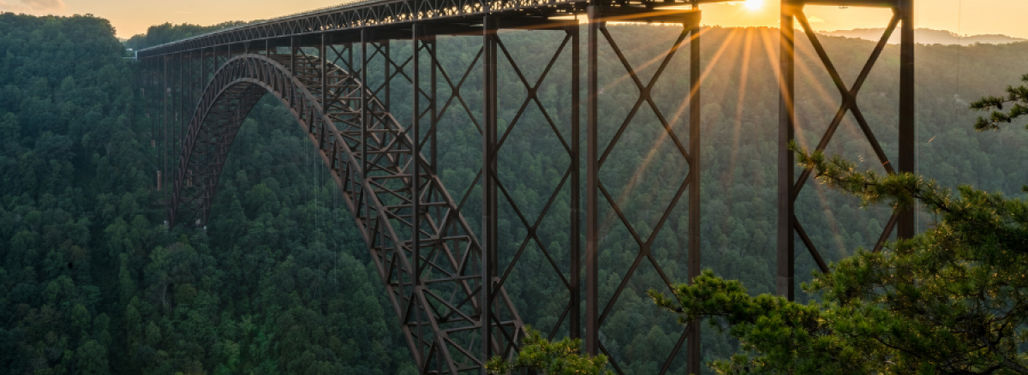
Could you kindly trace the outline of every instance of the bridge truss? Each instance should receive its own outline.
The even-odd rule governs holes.
[[[510,279],[523,272],[545,273],[563,287],[561,314],[547,330],[549,335],[583,338],[589,354],[607,353],[617,373],[625,373],[625,360],[609,350],[603,330],[624,294],[644,267],[668,288],[677,276],[690,279],[700,272],[701,6],[721,0],[635,1],[503,0],[392,0],[360,2],[238,27],[138,51],[150,93],[160,93],[154,132],[162,151],[157,187],[168,192],[171,224],[203,225],[208,219],[222,169],[240,125],[260,98],[270,93],[288,107],[317,149],[338,185],[371,252],[416,364],[422,373],[481,373],[488,358],[512,355],[523,335],[524,323],[508,292]],[[796,199],[812,172],[797,168],[788,145],[796,139],[796,24],[839,91],[839,107],[816,148],[823,151],[848,113],[852,114],[881,164],[890,173],[914,171],[914,75],[913,0],[782,0],[779,66],[777,292],[793,299],[797,238],[822,271],[828,267],[795,211]],[[655,203],[651,225],[639,225],[612,186],[623,182],[604,180],[603,169],[645,118],[670,145],[669,152],[683,167],[670,195]],[[803,10],[806,5],[887,7],[894,11],[886,31],[852,85],[846,83],[819,41]],[[532,136],[548,138],[559,149],[560,182],[542,197],[542,205],[517,201],[503,179],[499,161],[508,139],[524,124],[532,111],[548,130]],[[896,164],[887,155],[857,104],[861,87],[897,28],[901,36]],[[480,167],[470,187],[448,191],[440,177],[440,128],[452,125],[454,117],[478,130]],[[615,22],[667,23],[679,26],[678,36],[659,58],[640,67],[607,28]],[[675,126],[674,114],[656,103],[656,86],[686,49],[689,67],[686,126]],[[508,28],[555,35],[560,42],[535,51],[548,56],[544,66],[527,70],[510,50],[501,31]],[[699,374],[701,359],[699,326],[695,321],[682,330],[658,367],[661,374],[680,368]],[[628,76],[615,89],[638,93],[621,119],[599,119],[605,87],[599,74],[612,68]],[[440,35],[479,40],[476,56],[459,70],[441,62]],[[686,232],[677,256],[659,258],[653,249],[673,231],[667,223],[685,210]],[[915,231],[912,211],[894,212],[876,244],[876,249],[895,233],[908,238]],[[539,230],[558,211],[565,211],[568,228],[558,250]],[[541,88],[561,86],[568,101],[562,108],[553,108],[540,100]],[[499,106],[498,92],[510,85],[523,94],[513,110]],[[612,230],[627,233],[634,244],[628,248],[609,248],[603,240]],[[513,235],[497,232],[500,219],[519,222],[524,229]],[[525,270],[523,254],[533,251],[545,262],[542,268]],[[605,255],[630,252],[630,264],[602,264]],[[599,279],[602,268],[618,277],[606,291]],[[601,135],[601,123],[612,121],[613,130]],[[394,104],[409,108],[407,115],[394,114]],[[553,73],[560,64],[570,76]],[[501,71],[514,82],[500,82]],[[684,275],[667,271],[684,267]]]

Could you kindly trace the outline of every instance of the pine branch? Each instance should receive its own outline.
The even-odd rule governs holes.
[[[1028,73],[1021,78],[1027,84],[1015,87],[1010,85],[1007,89],[1007,97],[989,96],[981,99],[971,104],[971,108],[980,111],[992,111],[990,115],[986,117],[979,117],[975,125],[975,129],[979,131],[992,130],[998,130],[1002,124],[1009,124],[1020,117],[1028,115]],[[1004,108],[1009,106],[1008,110],[1004,111]],[[1028,124],[1025,125],[1026,129],[1028,129]]]

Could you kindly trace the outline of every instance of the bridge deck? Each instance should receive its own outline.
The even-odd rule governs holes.
[[[414,22],[433,24],[439,27],[426,29],[428,33],[451,34],[466,30],[471,31],[480,26],[482,15],[491,14],[499,16],[503,27],[523,25],[536,25],[548,22],[548,17],[584,13],[589,1],[577,0],[367,0],[350,2],[339,6],[315,10],[221,30],[140,50],[137,57],[145,58],[192,51],[221,46],[295,37],[300,37],[368,28],[385,31],[405,28]],[[609,1],[603,6],[633,12],[652,11],[655,7],[684,6],[691,4],[691,0],[674,0],[664,1]],[[726,2],[731,0],[697,0],[698,3]]]

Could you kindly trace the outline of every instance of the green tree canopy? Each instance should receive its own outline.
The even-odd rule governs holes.
[[[491,359],[487,365],[488,374],[507,374],[520,369],[539,371],[543,374],[554,375],[613,375],[611,371],[607,369],[607,359],[604,355],[590,356],[581,354],[581,339],[565,338],[559,341],[550,341],[542,337],[541,333],[531,328],[526,328],[527,333],[517,357],[512,361],[505,361],[498,357]]]
[[[1006,97],[994,96],[990,96],[982,99],[972,104],[972,108],[984,111],[992,111],[990,117],[980,117],[974,127],[979,130],[997,130],[1001,124],[1010,124],[1017,118],[1028,115],[1028,73],[1021,78],[1026,84],[1019,86],[1008,86]],[[1028,123],[1025,128],[1028,129]]]
[[[831,266],[830,273],[819,274],[804,288],[819,299],[805,304],[766,294],[752,297],[739,281],[722,279],[707,270],[690,285],[676,285],[672,297],[651,291],[650,295],[659,306],[678,314],[683,323],[693,319],[711,318],[728,324],[730,334],[742,342],[742,352],[712,365],[721,374],[910,374],[1028,374],[1028,356],[1024,350],[1028,332],[1028,201],[961,186],[956,194],[928,179],[909,173],[885,176],[872,172],[861,172],[855,165],[840,158],[827,159],[821,154],[800,154],[801,164],[817,171],[819,181],[860,197],[865,204],[888,203],[894,208],[909,208],[918,203],[938,220],[929,230],[912,238],[894,241],[878,252],[864,250]],[[992,117],[979,119],[976,129],[998,129],[998,125],[1028,114],[1028,87],[1008,87],[1008,98],[990,97],[973,104],[973,109],[994,110]],[[1007,113],[1002,110],[1012,102],[1013,106]]]

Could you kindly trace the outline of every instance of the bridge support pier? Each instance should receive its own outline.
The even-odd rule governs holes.
[[[853,1],[852,6],[885,6],[892,10],[893,14],[883,34],[852,85],[846,84],[807,18],[804,9],[806,5],[838,5],[839,1],[819,0],[782,0],[781,10],[779,131],[778,158],[777,272],[776,285],[777,293],[792,301],[795,297],[795,244],[797,237],[811,256],[821,272],[829,272],[828,263],[806,231],[796,212],[796,199],[813,173],[810,169],[798,169],[790,145],[796,141],[795,130],[797,126],[795,60],[796,49],[795,26],[797,22],[839,93],[841,103],[832,121],[814,149],[807,152],[824,151],[847,115],[852,115],[885,172],[889,174],[915,172],[914,53],[913,0],[897,0],[883,1],[875,4]],[[899,83],[899,110],[896,145],[898,152],[898,168],[890,160],[860,109],[857,99],[863,85],[899,25],[901,25]],[[911,238],[914,234],[915,218],[913,208],[893,211],[874,247],[874,251],[879,251],[895,230],[899,238]],[[800,171],[799,177],[794,176],[796,171]]]
[[[586,158],[586,255],[585,259],[586,319],[585,347],[589,355],[605,354],[617,372],[625,373],[618,360],[600,341],[602,327],[621,295],[641,269],[650,265],[670,290],[672,281],[665,275],[664,268],[675,266],[663,263],[651,252],[662,231],[673,231],[665,226],[683,197],[688,204],[685,273],[690,282],[700,271],[700,161],[701,117],[700,96],[702,76],[701,71],[700,39],[701,35],[699,1],[690,1],[691,9],[668,9],[635,13],[606,7],[595,3],[587,7],[588,21],[587,62],[588,66]],[[674,145],[672,153],[681,158],[689,171],[670,171],[670,173],[687,173],[668,201],[647,202],[661,208],[661,217],[649,233],[625,215],[626,210],[601,179],[601,169],[618,143],[627,143],[620,136],[631,128],[647,125],[635,120],[637,111],[651,111],[661,129],[653,147],[657,148],[665,141]],[[602,145],[599,140],[599,103],[603,94],[599,81],[599,50],[601,43],[609,47],[632,81],[628,85],[639,91],[637,100],[608,143]],[[655,62],[656,70],[647,81],[639,73],[646,66],[634,66],[626,57],[608,28],[608,23],[619,21],[668,23],[682,26],[677,38]],[[652,91],[678,52],[689,43],[689,63],[690,89],[688,93],[688,143],[682,142],[676,128],[677,113],[664,113]],[[634,262],[625,270],[603,270],[623,275],[610,298],[602,300],[599,292],[600,254],[621,249],[602,249],[603,234],[616,229],[628,231],[638,247],[624,250],[634,251]],[[680,334],[673,348],[660,365],[660,374],[668,374],[684,345],[687,372],[697,374],[700,370],[700,331],[698,321],[689,323]],[[600,228],[601,209],[618,217],[619,222],[611,228]]]

